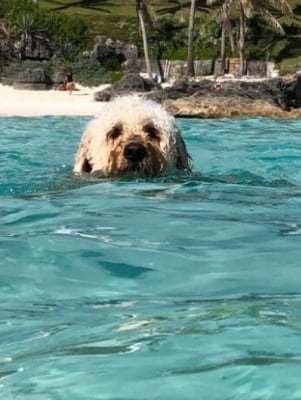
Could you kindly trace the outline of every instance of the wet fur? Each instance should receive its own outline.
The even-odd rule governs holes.
[[[91,174],[99,172],[109,176],[118,176],[134,172],[136,176],[155,177],[163,175],[173,170],[185,170],[190,171],[190,158],[183,139],[176,125],[174,117],[167,113],[160,104],[134,95],[115,98],[112,102],[101,104],[101,113],[87,127],[81,139],[77,153],[73,170],[75,174]],[[136,143],[142,146],[146,152],[146,157],[134,166],[124,155],[124,148],[130,143]]]

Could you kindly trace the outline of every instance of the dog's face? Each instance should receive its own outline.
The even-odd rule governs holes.
[[[128,174],[134,174],[139,176],[154,177],[161,175],[172,169],[189,169],[189,156],[184,142],[176,126],[174,118],[170,115],[158,104],[148,100],[144,100],[136,96],[125,96],[104,104],[102,110],[102,114],[89,125],[82,138],[75,162],[74,173],[89,173],[100,172],[106,175],[117,176]]]
[[[168,161],[167,157],[164,157],[164,146],[162,146],[164,139],[159,127],[156,127],[152,120],[145,120],[134,123],[136,124],[119,121],[106,133],[105,145],[107,146],[109,151],[108,162],[106,166],[106,172],[111,175],[120,175],[126,173],[134,172],[140,175],[147,176],[159,176],[162,171],[166,169]]]

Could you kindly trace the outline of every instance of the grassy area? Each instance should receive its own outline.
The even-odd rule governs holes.
[[[136,0],[39,0],[40,5],[52,11],[84,18],[92,28],[94,35],[103,35],[111,38],[140,44],[138,24],[136,13]],[[290,0],[288,1],[296,14],[297,19],[280,18],[280,22],[284,24],[288,37],[276,39],[269,51],[271,59],[273,59],[277,62],[287,58],[294,59],[301,54],[301,40],[297,38],[301,33],[301,0]],[[148,0],[154,13],[163,9],[171,9],[175,10],[168,15],[184,18],[188,25],[189,9],[189,3],[183,0],[170,2],[166,0]],[[256,58],[256,54],[259,58],[266,57],[260,53],[261,47],[265,48],[268,43],[265,43],[265,36],[255,41],[254,44],[249,44],[249,49]],[[176,12],[175,11],[179,4],[184,6]],[[212,49],[211,57],[216,56]],[[196,15],[200,15],[199,11]]]
[[[132,17],[136,16],[136,9],[134,0],[123,1],[119,0],[88,0],[84,1],[64,0],[41,0],[40,5],[49,9],[53,11],[65,12],[69,14],[74,14],[87,15],[96,14],[104,16],[112,15],[123,17]],[[154,1],[150,3],[152,8],[155,10],[166,7],[166,2],[160,1]]]
[[[43,7],[55,12],[59,12],[65,14],[84,18],[88,23],[96,35],[103,35],[115,39],[121,39],[125,41],[131,41],[133,31],[137,31],[138,26],[135,6],[134,1],[98,0],[74,1],[66,0],[41,0],[39,4]]]
[[[51,10],[65,12],[72,14],[90,15],[92,13],[97,13],[101,15],[107,15],[112,14],[123,17],[130,16],[132,17],[136,15],[135,0],[84,0],[80,1],[72,0],[40,0],[41,5]],[[153,0],[148,2],[154,11],[165,8],[171,8],[175,7],[176,3],[181,3],[176,1],[168,3],[167,0]],[[300,0],[289,0],[288,2],[295,11],[301,14],[301,7]],[[183,7],[186,2],[182,1],[183,8],[178,12],[187,16],[189,11],[189,7]]]
[[[113,38],[118,38],[119,34],[124,39],[130,37],[125,29],[119,27],[125,25],[126,29],[126,23],[132,23],[136,24],[137,20],[136,11],[136,0],[45,0],[40,0],[38,4],[52,11],[59,12],[71,15],[81,16],[89,20],[96,32]],[[166,0],[149,0],[150,8],[154,13],[164,9],[169,11],[171,16],[185,18],[188,24],[189,10],[189,4],[184,1],[179,1],[169,2]],[[289,0],[288,2],[295,11],[297,16],[300,18],[293,21],[286,18],[279,19],[281,22],[289,25],[294,24],[301,27],[301,8],[300,0]],[[197,11],[196,15],[202,15],[201,11]],[[178,7],[181,3],[183,7]]]
[[[300,8],[300,0],[290,0],[288,1],[292,8],[295,8],[299,6]]]
[[[293,58],[288,58],[281,61],[277,66],[280,72],[280,75],[284,75],[293,73],[297,71],[301,71],[301,54],[300,56]]]
[[[77,1],[71,1],[65,0],[57,1],[45,0],[40,2],[40,6],[47,8],[52,11],[61,12],[72,15],[93,16],[97,15],[99,16],[108,16],[113,15],[121,17],[135,16],[135,9],[133,5],[119,4],[114,4],[113,2],[105,5],[106,1],[92,2],[85,2],[86,4],[81,4]],[[92,5],[93,2],[96,5]]]

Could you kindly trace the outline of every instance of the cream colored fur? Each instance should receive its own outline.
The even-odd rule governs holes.
[[[124,155],[124,148],[129,143],[139,143],[146,148],[147,155],[144,161],[136,167],[137,173],[143,176],[159,176],[173,169],[190,170],[189,159],[185,144],[177,127],[174,117],[164,110],[161,105],[153,101],[144,99],[135,94],[116,98],[110,102],[102,104],[101,114],[89,123],[82,137],[75,161],[74,170],[76,174],[100,172],[107,175],[120,175],[128,172],[129,167]]]

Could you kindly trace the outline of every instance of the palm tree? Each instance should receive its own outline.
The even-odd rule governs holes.
[[[221,24],[222,28],[221,33],[221,70],[223,75],[225,71],[225,60],[226,38],[227,34],[230,38],[232,52],[234,49],[234,42],[232,34],[232,27],[227,12],[227,6],[226,1],[221,7],[219,11],[217,16],[220,21],[221,19]],[[215,4],[216,0],[207,0],[207,3],[210,7],[210,5]]]
[[[88,0],[74,1],[70,1],[60,2],[56,0],[49,0],[50,3],[54,3],[55,6],[50,10],[55,11],[60,11],[67,10],[72,7],[76,7],[81,8],[92,10],[100,12],[110,13],[110,11],[106,8],[105,7],[111,2],[108,0]],[[37,0],[32,1],[37,2]]]
[[[284,29],[277,19],[273,14],[278,11],[281,15],[292,16],[293,12],[287,0],[207,0],[209,5],[215,5],[213,4],[221,5],[220,14],[220,18],[222,22],[223,30],[227,26],[231,28],[230,18],[236,15],[239,15],[239,22],[238,24],[239,28],[238,47],[240,58],[240,71],[241,75],[245,75],[245,34],[246,20],[256,15],[262,16],[271,27],[280,35],[285,35]]]
[[[172,3],[169,6],[161,8],[157,11],[156,12],[158,15],[171,14],[173,15],[179,12],[181,12],[182,15],[181,20],[183,17],[182,11],[185,9],[191,9],[191,2],[189,1],[177,0],[168,0],[167,2]],[[195,7],[196,11],[198,11],[209,12],[209,8],[207,4],[206,0],[196,0],[195,3]]]
[[[183,4],[182,1],[173,0],[172,2],[171,0],[172,6],[161,8],[157,13],[162,15],[168,13],[174,14],[179,11],[180,11],[184,8],[190,7],[189,25],[188,30],[188,43],[187,66],[187,77],[195,77],[194,64],[194,46],[195,22],[195,18],[196,10],[200,10],[203,11],[208,12],[208,6],[205,0],[191,0],[190,2],[186,1]]]
[[[15,26],[7,22],[1,22],[0,25],[0,40],[2,40],[3,45],[3,49],[0,45],[0,48],[1,52],[6,52],[10,56],[14,55],[13,54],[13,46],[14,38],[15,40],[17,34]]]
[[[8,0],[1,0],[0,3],[0,17],[1,19],[5,16],[8,11],[10,7],[10,1]]]
[[[20,15],[17,19],[15,23],[16,28],[18,32],[20,39],[20,45],[18,53],[19,60],[23,60],[25,57],[26,52],[26,48],[29,44],[33,46],[33,39],[35,28],[35,20],[33,16],[34,15],[27,13],[29,14]]]
[[[187,66],[187,76],[189,77],[193,77],[195,76],[194,63],[194,50],[193,46],[195,25],[195,16],[196,4],[196,0],[191,0],[190,13],[189,21],[188,36],[188,45]]]
[[[17,15],[13,24],[16,31],[16,37],[19,41],[19,45],[17,50],[19,59],[22,60],[26,58],[26,51],[29,47],[31,55],[37,44],[43,42],[48,41],[47,37],[49,33],[49,24],[45,25],[45,21],[37,16],[37,14],[30,12],[22,14]]]
[[[150,80],[153,80],[151,67],[149,55],[147,38],[146,31],[145,20],[147,17],[147,6],[145,2],[145,0],[136,0],[136,9],[139,21],[143,43],[144,53],[147,72],[148,76]]]
[[[183,26],[179,25],[179,26],[175,25],[171,19],[155,19],[151,29],[151,33],[149,37],[149,41],[154,47],[156,54],[156,59],[158,68],[158,72],[163,82],[165,79],[164,73],[164,69],[162,63],[163,54],[172,48],[176,49],[177,47],[176,35],[183,30]]]

